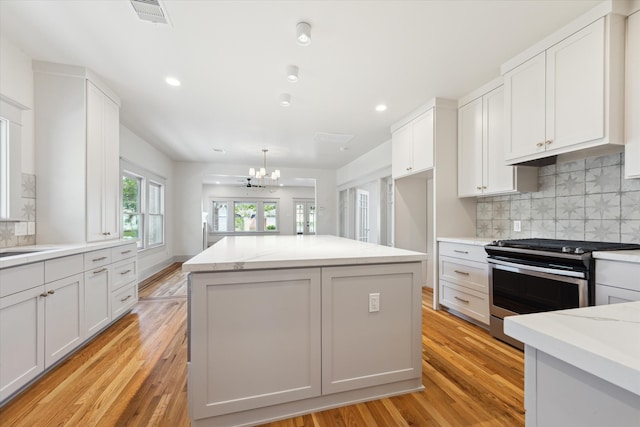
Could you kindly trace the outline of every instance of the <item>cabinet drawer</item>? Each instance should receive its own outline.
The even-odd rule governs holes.
[[[596,305],[603,305],[636,301],[640,301],[640,291],[636,291],[617,287],[602,285],[596,285]]]
[[[84,270],[88,271],[97,267],[101,267],[107,265],[111,263],[111,248],[102,250],[89,252],[84,254]]]
[[[489,300],[487,295],[468,289],[461,287],[443,280],[440,280],[440,304],[464,314],[486,325],[489,325]]]
[[[483,246],[471,245],[447,242],[439,242],[439,255],[479,262],[486,262],[487,255]]]
[[[112,286],[112,290],[116,290],[120,288],[126,284],[132,281],[137,282],[137,262],[134,258],[133,260],[124,260],[119,262],[112,265],[112,275],[113,279]]]
[[[51,282],[80,273],[84,272],[84,259],[82,254],[53,259],[45,261],[45,282],[47,283]]]
[[[111,254],[112,262],[117,262],[121,260],[137,256],[137,245],[134,241],[133,243],[129,243],[121,246],[111,248]]]
[[[487,263],[483,263],[472,261],[463,261],[459,259],[441,256],[439,273],[441,279],[487,294],[488,292],[488,267]]]
[[[137,288],[137,282],[132,282],[118,290],[112,293],[112,302],[111,306],[112,310],[112,319],[116,319],[117,317],[121,315],[135,305],[138,299]]]
[[[606,285],[627,289],[640,292],[640,282],[637,278],[640,277],[640,264],[636,263],[625,262],[605,260],[596,260],[596,283]]]
[[[38,262],[38,263],[23,265],[0,270],[0,297],[2,297],[36,287],[44,284],[44,262]]]

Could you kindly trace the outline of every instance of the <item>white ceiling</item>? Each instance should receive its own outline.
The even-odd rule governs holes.
[[[499,75],[499,65],[600,2],[587,0],[413,1],[257,1],[163,0],[163,5],[173,25],[161,25],[140,21],[128,0],[0,0],[0,31],[34,59],[86,66],[99,74],[122,99],[121,123],[176,160],[255,165],[262,162],[261,148],[269,148],[268,161],[271,167],[338,168],[390,138],[390,125],[435,96],[457,99]],[[341,144],[314,142],[315,132],[355,135],[345,152],[339,150]],[[307,48],[295,43],[295,26],[301,20],[312,25],[312,44]],[[300,67],[300,81],[290,84],[284,76],[287,64]],[[284,92],[292,94],[292,106],[285,108],[278,106],[278,96]],[[163,82],[167,74],[181,79],[182,86],[174,89]],[[378,102],[389,106],[383,114],[373,110]],[[214,148],[225,149],[225,154],[215,153]]]

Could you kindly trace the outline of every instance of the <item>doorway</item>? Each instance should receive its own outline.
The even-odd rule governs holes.
[[[309,235],[316,234],[316,207],[315,200],[294,200],[294,216],[295,222],[294,227],[297,235]]]
[[[369,192],[361,189],[357,189],[356,194],[356,222],[355,227],[356,233],[356,240],[364,242],[369,242],[369,234],[370,230],[369,221]]]

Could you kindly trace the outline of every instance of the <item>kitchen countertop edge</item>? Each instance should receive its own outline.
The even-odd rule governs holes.
[[[485,246],[490,243],[497,239],[490,238],[474,237],[438,237],[437,240],[439,242],[444,242],[465,244],[472,245],[481,246]]]
[[[597,259],[628,262],[636,263],[640,263],[640,250],[624,250],[622,251],[594,251],[592,254],[593,258]]]

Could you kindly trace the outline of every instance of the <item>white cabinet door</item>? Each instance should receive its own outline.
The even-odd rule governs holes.
[[[53,282],[45,284],[45,291],[46,295],[45,302],[45,367],[49,367],[72,350],[81,344],[84,338],[84,286],[82,273]]]
[[[627,36],[626,77],[626,101],[625,110],[626,114],[625,125],[625,178],[640,178],[640,69],[640,11],[628,16]]]
[[[8,397],[38,375],[44,370],[44,307],[43,286],[39,286],[24,291],[0,298],[0,402]]]
[[[605,66],[605,37],[604,18],[602,18],[547,50],[546,59],[546,149],[555,149],[597,139],[604,138]]]
[[[119,238],[119,199],[118,195],[119,183],[119,110],[116,104],[94,85],[87,81],[87,208],[87,241],[96,241],[114,239]]]
[[[482,194],[483,172],[483,101],[481,97],[465,105],[459,109],[458,114],[458,195],[461,197],[478,195]]]
[[[419,172],[434,167],[434,137],[433,108],[412,121],[412,172]]]
[[[99,331],[111,321],[111,271],[109,266],[103,266],[85,272],[84,281],[85,279],[85,314],[86,336],[88,337]]]
[[[192,420],[268,406],[319,396],[321,392],[320,268],[208,273],[191,273],[191,290],[189,304],[191,308],[189,388]]]
[[[508,150],[508,158],[511,159],[545,150],[545,131],[545,53],[543,52],[505,74],[504,79],[505,101],[505,113],[507,117],[505,123],[505,128]]]
[[[401,177],[411,173],[412,163],[412,128],[410,124],[407,124],[393,133],[392,138],[392,174],[393,178]]]
[[[507,147],[505,142],[504,131],[504,91],[502,86],[483,96],[483,138],[484,142],[483,159],[483,194],[494,194],[515,190],[514,167],[509,166],[505,166],[505,160]]]

